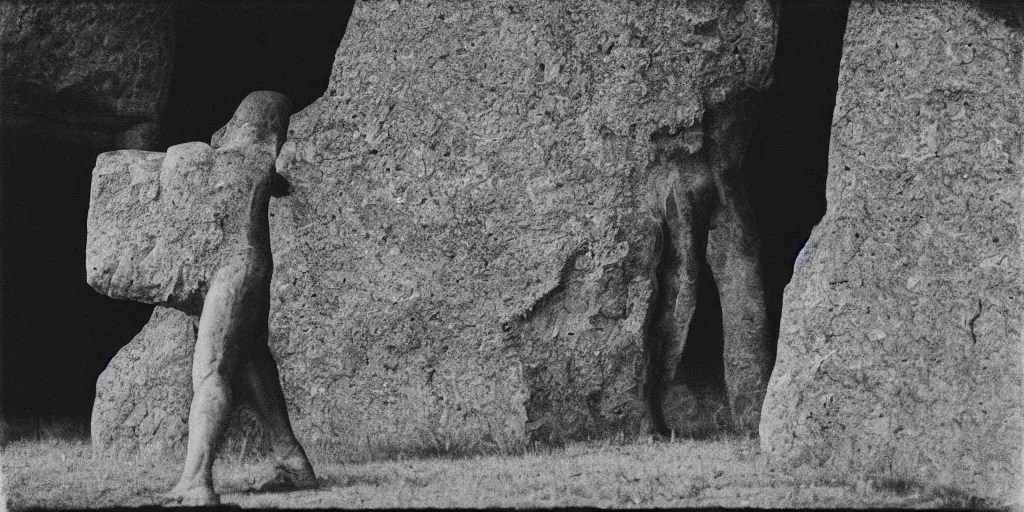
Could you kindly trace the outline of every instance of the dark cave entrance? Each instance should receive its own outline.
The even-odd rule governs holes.
[[[770,358],[775,358],[784,289],[792,276],[796,256],[825,212],[825,186],[827,175],[829,142],[845,28],[850,1],[783,0],[774,81],[764,99],[759,118],[744,159],[744,171],[749,178],[751,200],[756,214],[762,245],[763,277],[769,326]],[[703,264],[698,283],[698,303],[677,374],[677,383],[666,399],[664,431],[673,428],[682,436],[705,437],[729,428],[731,423],[726,407],[724,369],[722,357],[722,312],[711,270]]]
[[[3,413],[12,426],[11,436],[33,435],[40,425],[86,424],[90,417],[97,378],[112,357],[142,329],[152,312],[152,306],[110,299],[92,290],[85,281],[84,261],[91,174],[97,154],[116,148],[64,143],[58,145],[42,136],[3,130],[2,244],[4,248],[2,271],[3,308],[0,323]],[[354,2],[321,0],[305,2],[178,2],[177,6],[175,60],[162,127],[164,146],[191,141],[208,141],[215,131],[225,124],[247,93],[263,89],[279,91],[290,97],[297,112],[325,92],[335,55]]]

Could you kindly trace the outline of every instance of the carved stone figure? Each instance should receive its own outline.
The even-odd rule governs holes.
[[[660,281],[663,309],[655,327],[653,378],[654,403],[659,405],[662,395],[675,378],[697,303],[697,283],[700,263],[703,259],[710,267],[717,285],[723,313],[724,359],[727,396],[735,428],[742,433],[756,435],[764,396],[771,369],[758,239],[755,221],[740,170],[743,153],[755,119],[757,98],[753,93],[742,95],[707,112],[701,129],[656,136],[655,181],[663,218],[662,251],[666,252]],[[694,140],[700,140],[700,150],[694,151]]]
[[[276,464],[273,475],[257,489],[268,490],[316,486],[316,479],[302,447],[292,432],[276,364],[268,346],[268,321],[273,263],[269,239],[268,206],[271,195],[281,196],[288,186],[275,170],[274,161],[284,138],[292,105],[282,94],[255,91],[244,100],[227,126],[214,136],[212,148],[200,142],[170,147],[166,155],[134,151],[100,155],[94,177],[87,264],[90,284],[105,294],[172,306],[194,314],[198,304],[202,304],[192,366],[193,397],[189,414],[187,455],[181,479],[167,497],[189,504],[215,504],[220,501],[212,486],[212,465],[216,447],[226,428],[233,406],[245,401],[260,418],[268,432]],[[133,226],[144,230],[148,222],[151,240],[144,255],[116,253],[117,243],[102,243],[131,237]]]

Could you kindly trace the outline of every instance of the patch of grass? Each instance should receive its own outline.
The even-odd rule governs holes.
[[[89,441],[89,424],[85,421],[59,417],[44,417],[42,418],[17,418],[6,421],[5,443],[20,441],[74,440]]]
[[[754,440],[730,437],[716,441],[646,438],[631,442],[618,439],[569,444],[559,447],[542,446],[524,447],[516,454],[474,454],[449,450],[443,457],[410,457],[345,465],[331,454],[307,447],[322,485],[320,489],[280,494],[252,494],[245,491],[270,468],[268,461],[254,461],[245,450],[220,458],[215,466],[215,481],[225,503],[249,507],[343,507],[380,508],[403,507],[720,507],[954,507],[984,504],[942,490],[929,490],[906,483],[881,481],[857,484],[812,477],[797,477],[768,467]],[[37,438],[10,442],[0,454],[10,506],[15,509],[31,507],[58,508],[129,507],[154,505],[155,496],[174,485],[183,460],[110,456],[93,453],[87,440],[47,438],[42,430]]]
[[[882,477],[870,480],[869,484],[873,489],[888,492],[905,497],[918,496],[939,503],[939,507],[945,509],[976,510],[986,510],[998,508],[995,503],[950,487],[940,486],[931,487],[910,480],[889,478]]]
[[[78,439],[66,440],[50,438],[39,440],[20,440],[9,443],[2,452],[5,491],[12,509],[25,507],[64,508],[77,508],[101,506],[144,504],[136,498],[156,490],[166,478],[159,474],[161,467],[148,461],[132,459],[102,457],[94,454],[88,441]]]
[[[378,439],[368,435],[358,443],[348,443],[344,445],[303,441],[304,446],[311,459],[315,458],[328,463],[341,460],[351,463],[369,463],[378,461],[440,459],[453,460],[492,455],[522,455],[527,450],[524,445],[507,440],[493,434],[486,434],[482,437],[474,430],[445,429],[431,430],[419,428],[410,430],[404,441],[396,442],[385,439]]]

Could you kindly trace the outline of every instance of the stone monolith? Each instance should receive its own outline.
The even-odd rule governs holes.
[[[1024,433],[1021,319],[1024,314],[1021,231],[1024,221],[1021,119],[1024,100],[1021,70],[1024,31],[1007,14],[1024,15],[1023,7],[962,2],[891,2],[855,0],[849,15],[830,150],[827,214],[814,230],[785,295],[778,354],[761,423],[762,448],[778,463],[846,475],[858,475],[955,487],[983,497],[1006,497],[1020,490]]]

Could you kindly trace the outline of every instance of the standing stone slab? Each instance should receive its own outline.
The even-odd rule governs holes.
[[[888,2],[856,0],[850,12],[833,127],[828,184],[828,213],[815,230],[786,292],[778,354],[761,425],[762,445],[774,459],[785,464],[958,487],[983,496],[1007,498],[1022,486],[1022,378],[1024,294],[1021,230],[1024,225],[1022,131],[1024,92],[1021,75],[1022,31],[1007,25],[1001,15],[1022,13],[1022,7],[1003,7],[1001,14],[961,2]]]
[[[154,309],[151,319],[139,334],[115,355],[98,378],[90,428],[93,448],[100,452],[142,456],[171,456],[184,457],[188,432],[188,416],[192,397],[191,364],[199,318],[171,308],[159,306]],[[244,405],[235,410],[218,452],[235,456],[269,449],[269,440],[265,436],[254,412]]]
[[[133,341],[113,358],[97,380],[97,392],[91,422],[94,448],[104,451],[114,447],[123,452],[135,452],[143,455],[162,453],[184,448],[187,435],[187,420],[191,395],[191,372],[181,372],[181,360],[190,361],[196,337],[194,318],[174,309],[157,307],[149,322]],[[159,387],[154,386],[154,382],[162,383]]]
[[[775,38],[774,18],[767,1],[644,2],[592,1],[579,2],[511,1],[423,2],[361,1],[352,14],[326,95],[294,117],[277,169],[291,181],[294,193],[271,206],[275,264],[271,325],[295,427],[303,439],[414,450],[509,447],[536,440],[554,441],[639,433],[648,421],[643,395],[646,336],[661,249],[650,163],[655,132],[689,138],[693,152],[701,150],[704,112],[746,90],[763,88],[769,73]]]

